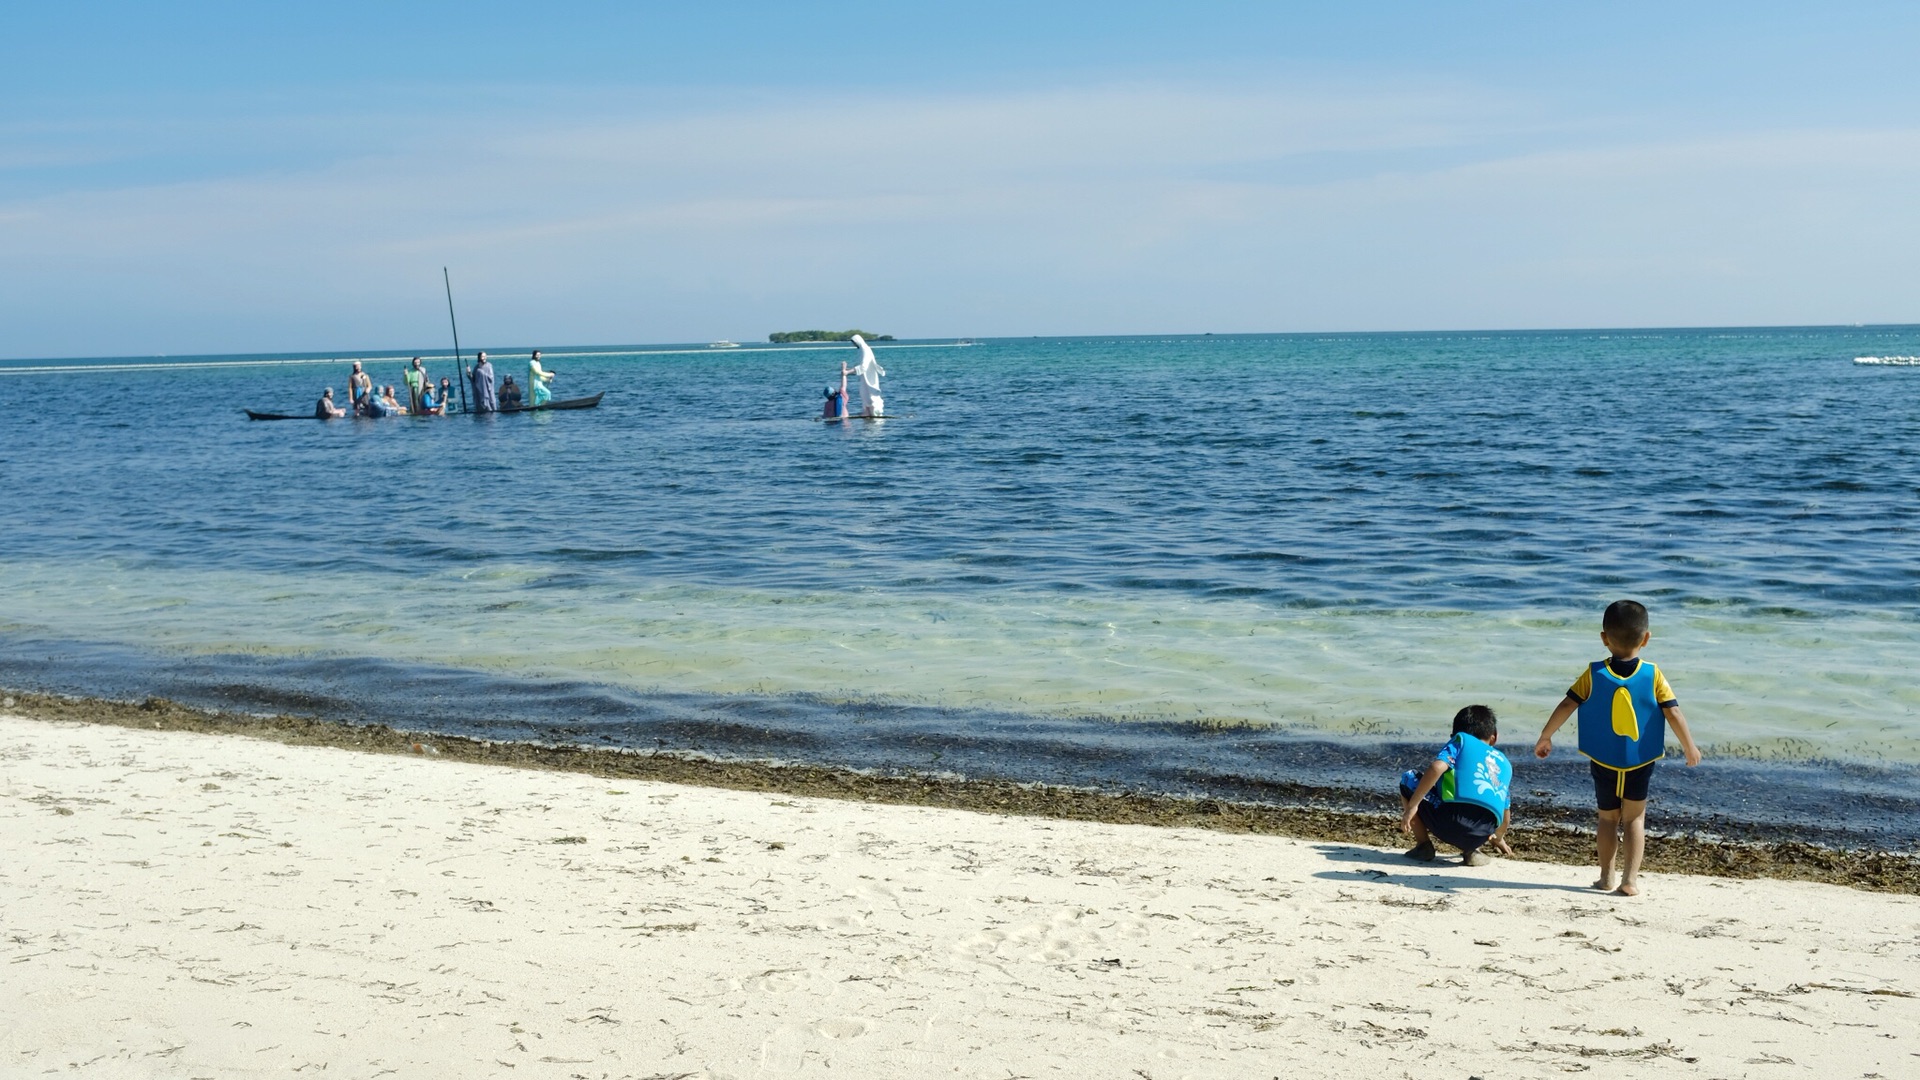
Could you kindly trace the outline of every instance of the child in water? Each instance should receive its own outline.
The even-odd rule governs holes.
[[[1610,605],[1603,615],[1601,638],[1611,658],[1590,663],[1551,714],[1537,742],[1534,754],[1544,760],[1552,751],[1552,737],[1571,716],[1578,713],[1578,751],[1589,758],[1598,812],[1598,858],[1601,874],[1592,887],[1624,896],[1638,895],[1637,875],[1644,855],[1645,817],[1651,777],[1665,750],[1665,731],[1671,726],[1682,747],[1687,767],[1695,766],[1702,760],[1670,684],[1657,666],[1638,657],[1650,640],[1648,609],[1634,600],[1619,600]],[[1617,890],[1614,886],[1614,863],[1623,839],[1626,854]]]
[[[1510,819],[1511,762],[1494,746],[1498,738],[1496,717],[1490,707],[1472,704],[1455,714],[1450,741],[1438,752],[1424,774],[1409,769],[1401,776],[1400,791],[1403,802],[1401,829],[1415,838],[1416,844],[1405,856],[1422,862],[1436,859],[1435,838],[1462,850],[1462,865],[1481,866],[1492,860],[1479,849],[1490,843],[1505,855],[1513,854],[1504,836]]]

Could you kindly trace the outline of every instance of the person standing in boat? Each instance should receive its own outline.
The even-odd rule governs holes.
[[[551,393],[548,385],[553,381],[556,373],[544,369],[540,362],[540,352],[536,350],[531,355],[529,367],[529,392],[531,396],[530,406],[535,407],[547,404],[551,399]]]
[[[489,413],[497,411],[498,405],[495,389],[495,377],[493,368],[484,352],[478,352],[476,365],[471,369],[471,380],[474,393],[474,412]]]
[[[410,402],[409,407],[411,411],[417,413],[422,410],[424,389],[428,383],[428,378],[422,366],[420,357],[416,356],[411,359],[410,364],[403,374],[405,382],[409,389]]]
[[[850,340],[859,349],[861,356],[860,363],[848,372],[859,377],[862,396],[862,416],[873,417],[883,416],[884,404],[880,392],[880,377],[887,374],[878,363],[871,348],[861,335],[855,333]]]
[[[333,388],[327,387],[316,404],[314,418],[321,419],[327,419],[340,418],[346,416],[346,412],[335,404],[333,398]]]
[[[367,400],[373,395],[373,388],[371,378],[364,370],[361,361],[354,361],[349,380],[349,396],[351,406],[356,413],[364,413]]]

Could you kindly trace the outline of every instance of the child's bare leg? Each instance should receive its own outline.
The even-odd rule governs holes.
[[[1432,842],[1430,834],[1424,823],[1417,816],[1412,823],[1412,834],[1418,845],[1426,845],[1431,846]]]
[[[1638,894],[1637,877],[1644,855],[1645,839],[1645,812],[1647,804],[1645,800],[1623,800],[1620,816],[1622,829],[1624,833],[1625,865],[1617,891],[1619,895],[1633,896]]]
[[[1598,860],[1600,868],[1600,876],[1593,885],[1596,890],[1610,891],[1614,888],[1613,879],[1616,854],[1619,843],[1619,830],[1622,810],[1598,810]]]
[[[1413,848],[1405,853],[1408,857],[1423,861],[1431,860],[1435,854],[1431,836],[1423,821],[1416,815],[1411,824],[1411,832],[1416,842]],[[1403,796],[1403,816],[1412,805],[1412,799]]]

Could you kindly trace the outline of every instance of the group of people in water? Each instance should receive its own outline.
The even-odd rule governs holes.
[[[887,373],[878,363],[871,348],[861,335],[855,334],[849,339],[860,351],[860,363],[851,367],[842,361],[838,387],[830,385],[825,388],[821,419],[842,419],[849,416],[848,382],[849,376],[858,376],[861,395],[861,411],[855,415],[868,418],[884,417],[884,403],[880,393],[879,378]]]
[[[314,416],[319,419],[343,418],[350,415],[374,418],[409,415],[441,415],[462,411],[485,413],[546,405],[551,399],[550,386],[556,374],[544,368],[537,350],[530,357],[526,392],[509,374],[496,388],[494,368],[485,352],[477,353],[476,362],[464,372],[473,392],[470,400],[454,404],[455,387],[450,377],[441,377],[436,385],[418,356],[412,358],[402,378],[409,397],[404,404],[398,399],[395,385],[376,387],[360,361],[353,362],[349,380],[350,406],[344,407],[335,402],[333,388],[327,387],[316,403]]]
[[[550,388],[556,374],[543,367],[539,350],[531,353],[525,390],[509,374],[496,386],[496,372],[486,352],[478,352],[475,363],[465,370],[472,396],[455,405],[453,379],[442,376],[436,384],[416,355],[402,373],[408,397],[403,404],[393,384],[376,387],[361,361],[354,361],[348,382],[350,402],[344,407],[335,401],[333,388],[327,387],[315,405],[314,418],[329,419],[357,416],[373,418],[412,415],[442,415],[464,411],[483,413],[543,406],[552,400]],[[883,418],[884,402],[880,392],[880,378],[886,374],[863,337],[856,334],[850,339],[860,352],[859,362],[851,366],[842,361],[838,386],[826,386],[821,419]],[[851,414],[848,392],[849,378],[857,376],[861,409]]]

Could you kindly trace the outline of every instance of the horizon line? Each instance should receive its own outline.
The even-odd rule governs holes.
[[[1920,323],[1838,323],[1830,324],[1753,324],[1743,325],[1442,328],[1411,330],[1205,331],[1173,331],[1130,333],[1086,333],[911,337],[898,337],[894,342],[873,342],[874,348],[996,342],[1119,339],[1136,340],[1222,338],[1395,337],[1491,335],[1754,332],[1862,330],[1917,330]],[[0,364],[67,363],[154,360],[244,360],[321,362],[339,360],[406,358],[411,356],[449,358],[444,345],[421,349],[395,348],[352,348],[301,350],[249,350],[234,352],[0,357]],[[585,351],[599,353],[689,351],[731,352],[734,348],[755,351],[794,351],[836,347],[835,342],[775,343],[754,341],[717,349],[703,342],[568,344],[548,346],[510,345],[462,350],[464,356],[482,351],[506,354],[526,353],[538,347],[540,352]]]

